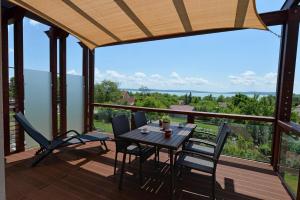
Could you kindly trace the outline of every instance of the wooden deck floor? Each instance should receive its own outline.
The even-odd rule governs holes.
[[[123,200],[130,199],[141,199],[145,200],[168,199],[169,190],[167,172],[167,167],[162,167],[161,171],[165,172],[165,176],[160,176],[159,180],[153,179],[149,179],[143,189],[139,189],[137,173],[137,166],[135,161],[126,167],[127,172],[124,178],[123,190],[119,191],[117,186],[119,175],[113,176],[114,150],[114,142],[108,142],[110,152],[100,152],[98,143],[91,143],[73,148],[69,147],[56,152],[55,155],[50,156],[40,163],[37,167],[31,169],[30,164],[34,151],[28,151],[12,155],[6,158],[6,178],[7,196],[9,200],[24,199],[40,200],[53,199],[57,200],[64,199],[85,199],[89,200],[98,199],[104,200],[113,199]],[[281,184],[280,180],[273,172],[269,165],[251,161],[227,157],[222,157],[217,170],[217,195],[218,199],[246,199],[250,200],[263,199],[276,199],[281,200],[290,199],[289,195]],[[177,180],[177,186],[176,199],[206,199],[210,191],[210,186],[209,179],[203,174],[192,172],[183,175],[183,180]],[[148,161],[144,166],[145,176],[150,177],[157,177],[158,171],[154,166],[152,161]],[[166,153],[161,153],[161,161],[167,161],[168,157]],[[117,159],[121,160],[121,156]],[[162,162],[161,166],[165,166]]]

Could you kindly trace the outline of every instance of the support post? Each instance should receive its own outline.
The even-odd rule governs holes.
[[[1,114],[0,121],[0,199],[6,199],[5,188],[5,167],[4,148],[4,137],[3,132],[4,134],[3,120],[5,116],[3,114],[3,100],[4,99],[0,98],[0,116]],[[1,9],[0,10],[0,25],[1,29],[0,34],[0,40],[3,45],[4,40],[3,42],[2,38],[3,31],[2,26],[3,28],[2,21],[2,17],[3,13]],[[4,74],[0,73],[0,94],[4,93],[3,92],[3,75]],[[0,71],[2,72],[3,63],[2,62],[2,55],[3,57],[2,50],[2,45],[0,45]]]
[[[21,16],[17,16],[14,22],[14,57],[15,71],[15,75],[16,97],[16,112],[20,112],[24,113],[24,77],[23,70],[24,72],[23,59],[23,16],[19,15]],[[25,147],[24,142],[25,138],[24,137],[24,130],[19,126],[17,127],[16,138],[16,150],[17,152],[24,151]]]
[[[94,76],[95,66],[94,67],[95,60],[95,56],[94,58],[95,51],[93,50],[89,50],[89,131],[92,131],[94,128],[93,122],[94,116],[94,97]]]
[[[2,37],[2,43],[1,41],[2,47],[2,85],[3,105],[3,123],[4,143],[4,152],[7,156],[10,152],[10,130],[9,109],[9,64],[8,60],[9,56],[8,41],[8,24],[7,20],[3,16],[2,19],[1,27]]]
[[[67,105],[67,98],[66,71],[66,39],[68,35],[69,34],[63,31],[64,30],[59,30],[59,77],[59,83],[60,90],[59,88],[60,100],[60,133],[63,133],[67,131],[67,113],[66,109]]]
[[[83,113],[84,129],[84,133],[88,132],[90,126],[89,125],[90,121],[89,118],[89,96],[89,75],[88,70],[89,72],[89,51],[87,47],[83,43],[79,42],[79,43],[82,48],[82,57],[83,55],[82,64],[82,72],[84,80],[84,106]]]
[[[195,120],[194,116],[192,115],[187,115],[187,123],[191,123],[194,124]]]
[[[297,46],[298,40],[299,24],[298,17],[300,13],[295,9],[288,10],[288,20],[286,24],[282,28],[282,35],[280,53],[279,67],[278,72],[277,93],[275,130],[274,132],[272,154],[272,164],[276,172],[278,169],[279,153],[280,155],[281,132],[279,127],[277,124],[277,120],[280,120],[286,122],[290,121],[291,112],[294,81],[295,70],[297,53]]]
[[[57,115],[58,117],[57,108],[58,104],[57,103],[57,58],[57,36],[56,29],[54,28],[50,28],[49,31],[47,31],[45,32],[49,38],[49,45],[50,59],[50,63],[51,83],[51,104],[52,132],[52,136],[55,137],[58,135],[58,124]]]

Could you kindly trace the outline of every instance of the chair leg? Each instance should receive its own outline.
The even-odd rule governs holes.
[[[212,178],[212,199],[215,200],[215,191],[216,179],[216,175],[217,174],[213,173]]]
[[[33,167],[34,167],[41,161],[50,154],[51,154],[53,150],[46,150],[46,151],[38,155],[37,155],[35,159],[31,165]]]
[[[117,160],[118,152],[116,150],[115,154],[115,158],[114,167],[114,176],[116,174]]]
[[[143,184],[143,180],[142,167],[142,160],[140,156],[139,158],[139,162],[140,160],[139,165],[139,178],[140,186],[144,185]]]
[[[129,154],[129,164],[131,164],[131,154]]]
[[[122,164],[120,177],[119,184],[119,190],[122,190],[122,185],[124,172],[126,161],[126,153],[123,153],[123,160]]]
[[[103,145],[104,145],[106,151],[108,151],[108,147],[107,146],[106,141],[103,141]]]

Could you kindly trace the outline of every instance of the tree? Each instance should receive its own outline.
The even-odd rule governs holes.
[[[118,87],[118,83],[107,80],[103,80],[101,84],[96,84],[95,87],[95,101],[99,103],[108,102],[117,102],[121,100],[122,94],[119,88]]]
[[[188,103],[189,105],[192,101],[192,93],[190,91],[188,98]]]

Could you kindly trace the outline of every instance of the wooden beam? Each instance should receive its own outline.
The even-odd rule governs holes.
[[[14,58],[15,72],[15,76],[16,98],[16,112],[20,112],[24,113],[24,77],[23,70],[24,72],[23,59],[23,16],[20,16],[15,20],[14,25]],[[24,130],[20,127],[22,126],[18,126],[16,134],[16,150],[17,152],[22,151],[24,151],[25,148],[24,143],[25,138],[24,137]]]
[[[261,122],[274,122],[274,117],[263,116],[243,115],[234,114],[216,113],[209,112],[191,111],[184,111],[167,109],[157,108],[142,107],[134,106],[121,105],[111,104],[98,103],[94,103],[94,106],[98,107],[109,108],[126,110],[130,110],[134,112],[139,111],[149,112],[164,113],[177,114],[184,115],[188,115],[196,117],[200,117],[219,118],[229,119],[242,120],[247,120]]]
[[[94,67],[95,61],[95,51],[93,50],[89,50],[89,131],[92,131],[94,128],[93,122],[94,116],[94,77],[95,65]]]
[[[110,37],[116,41],[120,41],[122,40],[97,21],[87,13],[75,4],[70,0],[63,0],[63,2],[80,15],[95,26],[101,31],[105,33],[110,36]]]
[[[89,77],[88,73],[89,69],[89,51],[87,47],[83,43],[79,42],[79,43],[82,48],[82,58],[83,56],[82,63],[82,72],[84,80],[84,93],[83,91],[84,97],[84,103],[83,107],[84,107],[83,111],[84,131],[84,133],[88,132],[90,126],[89,125],[89,86]]]
[[[295,71],[297,54],[298,34],[299,30],[299,20],[298,22],[299,12],[295,9],[289,10],[288,22],[283,26],[282,31],[282,35],[280,52],[280,56],[278,78],[277,89],[276,116],[276,121],[279,120],[285,122],[289,122],[291,117],[292,101],[293,91]],[[278,162],[279,161],[280,145],[281,132],[277,125],[276,125],[274,137],[273,142],[272,159],[272,163],[275,170],[277,170]]]
[[[4,152],[7,156],[10,152],[10,130],[9,109],[9,58],[8,37],[8,26],[7,19],[3,18],[2,19],[1,25],[2,39],[2,82],[3,110],[3,123],[4,143]]]
[[[186,10],[185,5],[183,1],[184,0],[173,0],[173,3],[176,9],[178,15],[181,21],[183,27],[185,31],[186,32],[190,32],[192,31],[192,27]]]
[[[300,0],[286,0],[281,8],[281,10],[285,10],[290,9],[298,5],[299,1]]]
[[[298,175],[298,179],[297,190],[297,195],[296,193],[297,197],[296,195],[296,200],[300,200],[300,180],[299,182],[300,175],[300,171],[299,169]]]
[[[57,36],[56,29],[54,28],[50,28],[50,30],[45,32],[49,38],[49,47],[50,57],[49,55],[50,60],[50,64],[51,82],[51,104],[52,132],[52,136],[55,137],[58,135],[58,122],[57,118],[58,114],[57,109],[58,105],[57,100],[57,74]]]
[[[136,25],[145,35],[149,37],[153,37],[153,34],[151,32],[138,17],[131,9],[126,3],[127,2],[123,1],[115,0],[115,2],[120,8]]]
[[[59,81],[60,85],[59,83],[60,90],[59,88],[60,100],[60,133],[65,133],[67,130],[67,94],[66,75],[66,39],[68,35],[68,34],[63,31],[62,30],[59,34]]]

